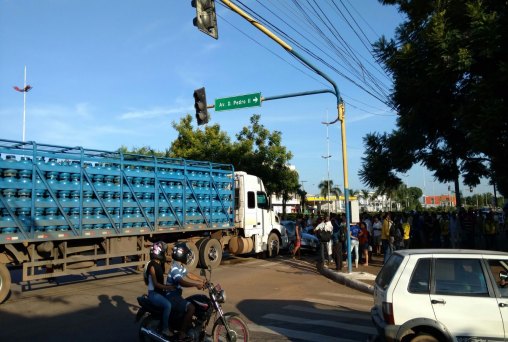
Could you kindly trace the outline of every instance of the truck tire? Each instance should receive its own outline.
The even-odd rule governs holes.
[[[190,270],[194,270],[198,265],[200,258],[200,254],[198,248],[195,243],[190,241],[186,241],[186,243],[187,247],[191,250],[192,254],[192,256],[187,264],[187,269]]]
[[[212,269],[218,267],[222,260],[223,253],[222,246],[219,240],[212,238],[207,239],[201,243],[199,253],[201,266],[206,268],[211,267]]]
[[[11,279],[9,270],[8,269],[5,264],[0,264],[0,303],[1,303],[6,299],[10,292]]]
[[[272,232],[268,237],[267,244],[266,256],[269,258],[273,258],[279,255],[280,243],[278,235],[276,233]]]

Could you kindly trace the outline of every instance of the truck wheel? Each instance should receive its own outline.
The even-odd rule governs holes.
[[[435,337],[431,335],[424,333],[416,335],[413,339],[412,337],[411,342],[437,342],[440,340]]]
[[[212,269],[218,267],[222,260],[223,253],[222,246],[219,240],[211,238],[206,240],[201,243],[199,253],[201,266],[206,268],[210,266]]]
[[[267,249],[266,254],[268,258],[273,258],[277,256],[279,254],[280,244],[279,238],[277,234],[272,232],[269,236],[268,238],[267,245]]]
[[[187,247],[191,250],[192,254],[187,264],[187,269],[190,270],[194,270],[197,266],[199,262],[199,256],[200,256],[198,248],[195,243],[190,241],[186,241],[186,243]]]
[[[9,270],[8,269],[5,264],[0,264],[0,303],[2,303],[7,297],[10,292],[11,279]]]

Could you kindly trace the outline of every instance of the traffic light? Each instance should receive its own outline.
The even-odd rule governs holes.
[[[210,118],[209,114],[207,110],[207,106],[205,89],[204,87],[195,90],[193,95],[195,100],[196,117],[198,125],[202,125],[208,123],[210,119]]]
[[[191,5],[196,8],[196,16],[193,21],[194,26],[198,27],[199,30],[212,37],[218,40],[218,34],[216,13],[215,8],[215,0],[192,0]]]

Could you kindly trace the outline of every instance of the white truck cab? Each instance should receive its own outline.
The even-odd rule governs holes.
[[[282,233],[282,229],[277,215],[273,210],[262,181],[259,177],[247,174],[246,172],[235,172],[235,227],[247,241],[245,243],[250,244],[252,240],[252,249],[250,246],[240,249],[242,253],[255,252],[255,253],[266,252],[268,257],[277,257],[280,247],[287,244],[287,236]]]

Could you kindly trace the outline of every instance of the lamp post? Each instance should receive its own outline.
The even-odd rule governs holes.
[[[324,158],[327,160],[327,194],[328,214],[332,213],[331,212],[330,205],[330,164],[329,159],[331,158],[330,151],[329,137],[329,133],[328,110],[327,113],[327,122],[322,124],[326,124],[326,133],[327,151],[327,155],[321,157]]]

